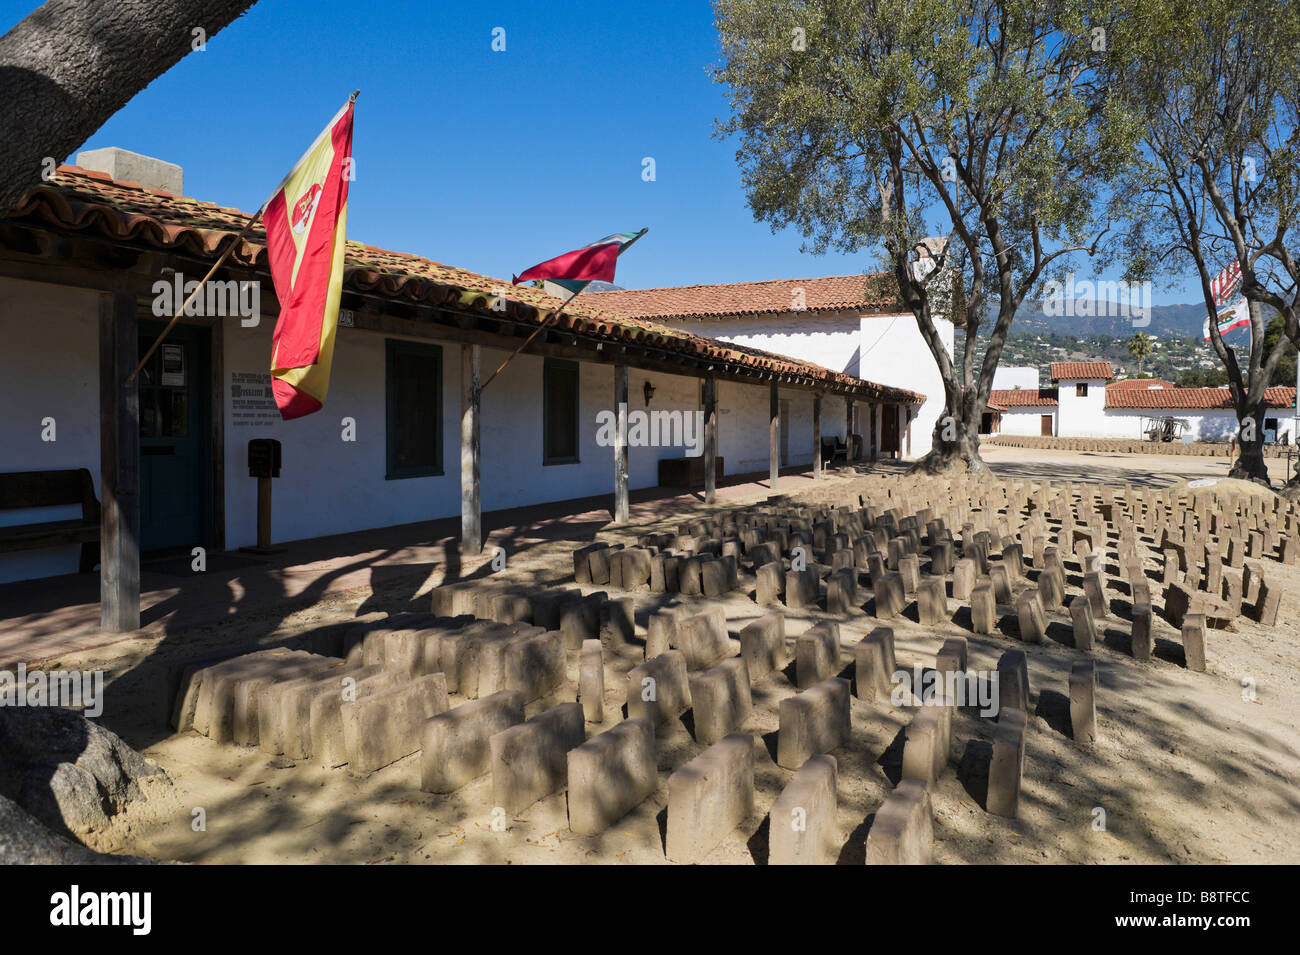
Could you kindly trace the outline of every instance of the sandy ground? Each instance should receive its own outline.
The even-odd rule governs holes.
[[[1098,742],[1088,750],[1068,739],[1068,672],[1080,653],[1072,647],[1069,614],[1051,613],[1048,639],[1038,647],[1018,642],[1013,609],[1001,606],[1000,632],[986,636],[970,633],[968,611],[955,607],[952,622],[939,628],[921,627],[912,619],[894,620],[899,668],[930,667],[945,636],[968,637],[971,669],[993,670],[1002,652],[1015,646],[1028,652],[1033,705],[1019,820],[1005,820],[982,809],[994,722],[965,709],[954,719],[950,766],[934,792],[936,860],[941,863],[1300,863],[1300,697],[1297,693],[1300,568],[1267,561],[1266,574],[1284,585],[1278,626],[1267,630],[1241,618],[1230,631],[1210,631],[1208,673],[1187,671],[1178,634],[1163,618],[1156,619],[1157,659],[1142,665],[1128,654],[1127,584],[1110,584],[1111,608],[1098,649]],[[659,790],[631,814],[600,836],[583,838],[567,831],[565,795],[555,794],[495,828],[489,776],[445,797],[419,791],[417,755],[363,778],[169,730],[165,721],[179,661],[227,646],[263,643],[374,609],[425,609],[437,570],[412,600],[364,590],[342,594],[267,626],[253,616],[169,639],[165,647],[147,639],[63,658],[64,668],[108,668],[111,682],[104,721],[168,771],[171,785],[151,787],[152,799],[131,808],[97,841],[101,847],[159,859],[201,863],[663,863],[667,778],[702,748],[683,725],[659,736]],[[901,769],[902,735],[915,709],[852,699],[852,743],[838,753],[841,863],[862,863],[865,832]],[[756,815],[708,855],[708,864],[764,864],[767,857],[768,811],[792,773],[774,765],[778,702],[794,693],[793,666],[754,685],[754,711],[741,730],[758,738]],[[1145,460],[1096,461],[1093,456],[991,448],[987,458],[999,473],[1092,480],[1149,480],[1162,485],[1191,476],[1226,473],[1226,462],[1191,458]],[[537,546],[509,568],[518,579],[571,586],[570,542]],[[641,661],[639,645],[606,651],[606,724],[587,727],[589,736],[621,720],[626,671]],[[725,602],[732,633],[757,616],[752,577],[742,576],[742,589]],[[846,677],[851,675],[851,646],[878,622],[862,614],[840,621]],[[528,716],[573,697],[577,654],[570,653],[569,690],[529,706]],[[638,637],[664,595],[636,594]],[[788,611],[786,636],[794,636],[826,614]],[[1079,568],[1067,560],[1067,595],[1080,592]],[[655,524],[600,535],[629,540]],[[205,810],[206,830],[195,831],[194,810]],[[669,528],[688,516],[678,511],[660,526]],[[858,482],[831,476],[848,493]]]

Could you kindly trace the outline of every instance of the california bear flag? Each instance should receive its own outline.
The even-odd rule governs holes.
[[[281,309],[273,337],[271,368],[274,397],[283,419],[296,418],[321,410],[329,385],[344,263],[348,185],[352,175],[351,149],[355,93],[294,167],[268,203],[264,215],[269,263]]]

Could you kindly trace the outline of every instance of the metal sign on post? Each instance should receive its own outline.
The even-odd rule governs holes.
[[[280,476],[282,453],[282,446],[279,440],[267,438],[258,438],[249,440],[247,453],[249,474],[258,481],[257,505],[257,534],[258,542],[256,546],[240,548],[244,551],[262,554],[283,553],[285,548],[271,546],[271,518],[272,496],[271,480]]]

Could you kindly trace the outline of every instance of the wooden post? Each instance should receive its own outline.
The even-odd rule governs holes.
[[[770,444],[769,455],[770,474],[769,483],[770,492],[776,492],[779,474],[779,445],[780,434],[778,384],[774,379],[770,384],[769,417],[769,440]]]
[[[855,408],[853,399],[849,396],[846,400],[846,432],[845,443],[847,448],[846,461],[851,462],[857,460],[853,446],[854,420],[854,414]]]
[[[821,426],[822,396],[819,392],[814,395],[813,414],[813,446],[814,454],[813,473],[814,479],[821,479],[823,469],[821,451]]]
[[[872,455],[872,461],[875,462],[879,457],[881,438],[881,422],[883,405],[877,401],[873,408],[872,419],[871,426],[873,430]]]
[[[614,369],[614,394],[617,418],[617,428],[615,440],[614,473],[615,477],[614,500],[614,522],[620,524],[627,523],[629,518],[628,475],[628,414],[629,370],[626,364],[617,364]]]
[[[102,295],[99,310],[100,344],[99,358],[101,465],[101,534],[100,551],[101,629],[118,634],[140,628],[140,564],[139,545],[140,521],[139,420],[138,392],[134,383],[127,380],[138,357],[137,307],[134,295],[121,292]]]
[[[716,381],[711,374],[703,379],[704,449],[704,475],[705,503],[714,503],[716,499],[716,466],[718,431],[716,400]]]
[[[912,455],[911,441],[912,431],[912,417],[910,405],[900,405],[900,413],[906,416],[906,455],[909,459]]]
[[[474,556],[482,553],[481,489],[481,346],[462,344],[461,350],[461,555]]]
[[[272,523],[272,477],[258,477],[257,494],[257,531],[258,549],[265,552],[271,550]]]

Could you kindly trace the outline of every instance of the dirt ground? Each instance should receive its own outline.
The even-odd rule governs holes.
[[[970,669],[993,670],[1001,653],[1016,646],[1028,653],[1032,704],[1020,819],[1005,820],[982,809],[994,722],[966,709],[954,718],[951,763],[934,791],[934,859],[940,863],[1300,863],[1300,646],[1300,568],[1268,560],[1265,575],[1284,586],[1277,626],[1269,629],[1240,618],[1229,631],[1210,631],[1205,674],[1185,669],[1179,633],[1155,615],[1156,658],[1144,665],[1128,655],[1127,586],[1107,588],[1113,611],[1098,626],[1098,741],[1088,750],[1068,738],[1068,673],[1074,659],[1069,613],[1049,613],[1049,634],[1041,646],[1019,642],[1013,609],[1000,606],[999,633],[970,633],[969,614],[953,605],[953,622],[933,629],[904,618],[894,620],[899,668],[931,667],[943,638],[962,635],[970,642]],[[265,644],[370,610],[424,610],[442,571],[436,570],[409,601],[363,587],[277,620],[273,630],[253,615],[159,641],[146,639],[64,657],[60,667],[109,670],[105,723],[167,770],[171,783],[149,787],[151,798],[126,810],[95,847],[164,860],[199,863],[663,863],[668,775],[703,749],[681,725],[658,738],[660,786],[651,798],[599,837],[579,837],[567,831],[565,794],[552,795],[494,830],[490,776],[446,797],[420,792],[418,755],[363,778],[172,730],[166,723],[180,661],[231,646]],[[852,742],[837,753],[841,863],[861,863],[871,818],[901,773],[902,734],[915,709],[852,699]],[[794,693],[793,666],[753,686],[754,711],[740,730],[758,737],[756,814],[706,857],[713,864],[764,864],[767,857],[768,811],[792,773],[775,765],[778,701]],[[1023,477],[1165,483],[1227,471],[1226,460],[1187,458],[1093,460],[1093,455],[989,448],[987,458],[999,473]],[[545,585],[572,585],[571,541],[542,544],[511,565],[508,576]],[[626,671],[640,662],[640,646],[606,649],[605,724],[588,726],[588,737],[622,720]],[[741,588],[725,602],[732,633],[764,612],[752,601],[753,577],[742,573]],[[851,647],[878,621],[860,614],[839,620],[846,676],[851,676]],[[601,539],[625,540],[690,518],[680,511],[657,523],[603,531]],[[565,691],[528,707],[528,716],[575,696],[577,655],[571,651]],[[787,638],[828,616],[820,611],[786,611]],[[637,593],[638,639],[665,595]],[[824,483],[852,494],[867,479],[829,476]],[[1082,591],[1078,566],[1067,559],[1067,596]],[[197,809],[203,809],[207,828],[196,832]]]

